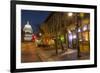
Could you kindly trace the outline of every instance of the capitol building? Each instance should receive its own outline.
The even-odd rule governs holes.
[[[32,39],[33,30],[31,25],[30,24],[28,20],[27,22],[24,26],[23,30],[22,30],[24,34],[23,35],[24,41],[31,41]]]

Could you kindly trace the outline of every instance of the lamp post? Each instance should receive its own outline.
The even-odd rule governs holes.
[[[68,43],[68,48],[72,48],[73,47],[69,45],[71,44],[72,46],[72,34],[71,30],[68,30],[68,38],[69,36],[68,40],[69,38]],[[73,13],[71,12],[68,13],[68,18],[71,19],[73,15]],[[70,23],[70,20],[69,21]]]
[[[77,40],[77,48],[78,50],[77,57],[80,58],[80,54],[79,41],[79,31],[78,33],[79,29],[78,31],[80,23],[80,18],[79,13],[76,13],[76,18],[77,16],[76,22],[77,22],[76,26],[76,30]]]

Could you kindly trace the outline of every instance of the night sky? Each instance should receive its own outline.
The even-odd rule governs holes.
[[[38,33],[39,31],[39,26],[47,19],[51,12],[47,11],[41,11],[27,10],[21,10],[21,25],[22,29],[27,22],[28,20],[31,25],[33,29],[34,34],[35,33]]]

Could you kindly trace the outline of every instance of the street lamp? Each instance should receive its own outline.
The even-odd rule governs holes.
[[[70,39],[68,40],[68,47],[70,47],[70,44],[72,43],[72,38],[74,38],[72,37],[72,33],[71,30],[68,30],[68,39]],[[66,14],[68,15],[68,18],[69,18],[69,23],[70,23],[71,19],[72,18],[73,14],[72,12],[70,12]],[[70,42],[71,42],[71,43]]]
[[[43,34],[39,33],[39,37],[40,36]]]
[[[68,30],[68,33],[71,34],[71,32],[72,31]]]
[[[78,32],[81,32],[81,29],[79,27]]]
[[[74,14],[71,12],[69,12],[68,15],[70,17]]]
[[[73,39],[76,39],[76,35],[73,35]]]

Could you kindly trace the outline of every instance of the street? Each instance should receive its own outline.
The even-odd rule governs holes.
[[[36,48],[35,44],[32,42],[23,42],[21,48],[22,48],[21,51],[21,61],[22,63],[27,62],[37,62],[41,61],[38,55],[37,56]]]
[[[42,47],[37,47],[34,42],[23,42],[21,48],[22,48],[21,51],[21,61],[22,63],[33,62],[40,62],[55,61],[60,61],[75,60],[79,60],[77,59],[81,60],[86,59],[88,59],[89,56],[87,54],[86,57],[84,53],[82,57],[80,57],[80,59],[78,58],[77,55],[77,50],[73,49],[66,49],[63,51],[60,49],[58,49],[58,54],[56,54],[56,52],[55,48],[50,48],[44,47],[46,48]]]

